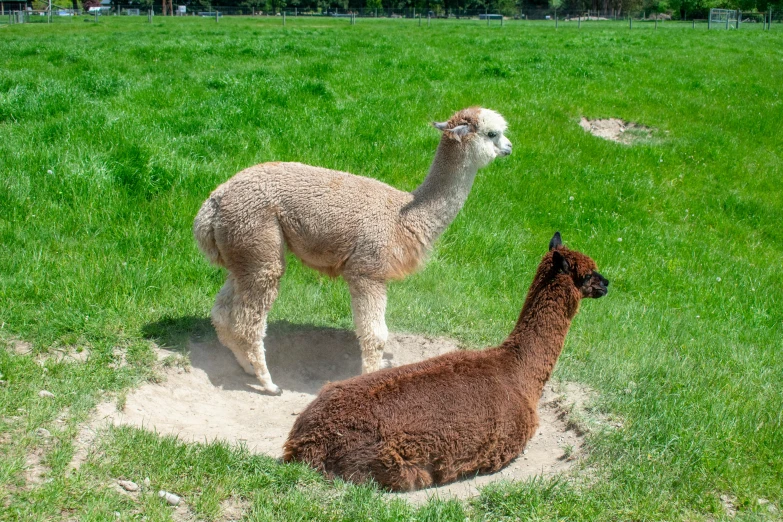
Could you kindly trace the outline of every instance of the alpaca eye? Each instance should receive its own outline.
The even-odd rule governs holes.
[[[491,131],[492,132],[488,132],[487,135],[490,138],[495,138],[497,136],[497,132]]]

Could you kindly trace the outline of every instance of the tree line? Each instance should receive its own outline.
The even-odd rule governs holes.
[[[762,12],[783,10],[783,0],[174,0],[174,5],[187,5],[190,12],[208,10],[218,7],[246,8],[258,12],[277,13],[283,10],[297,10],[301,12],[329,13],[338,10],[378,10],[379,14],[389,10],[404,11],[431,12],[436,15],[457,14],[464,12],[480,12],[501,13],[509,17],[522,15],[526,12],[548,10],[574,14],[590,11],[604,13],[616,13],[621,16],[631,13],[636,16],[640,13],[652,14],[667,13],[674,19],[706,18],[710,8],[738,9],[744,12]],[[112,0],[112,7],[138,7],[143,9],[159,5],[161,0]],[[100,0],[72,0],[75,6],[83,8],[100,5]]]

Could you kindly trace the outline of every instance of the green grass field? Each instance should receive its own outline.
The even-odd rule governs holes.
[[[286,28],[277,19],[139,19],[103,17],[98,24],[74,20],[0,27],[0,380],[0,520],[113,520],[169,520],[170,510],[154,495],[134,503],[111,487],[116,478],[149,476],[155,487],[183,494],[195,517],[219,520],[224,499],[242,499],[247,520],[715,520],[727,516],[719,496],[734,496],[738,519],[779,519],[783,501],[783,154],[783,30],[702,31],[675,24],[629,30],[622,24],[560,25],[517,22],[490,28],[476,21],[436,21],[430,29],[409,21],[289,19]],[[190,445],[125,427],[100,436],[90,458],[76,473],[67,472],[78,428],[98,401],[117,397],[154,374],[153,342],[179,346],[191,335],[213,335],[206,319],[224,276],[198,254],[191,232],[192,218],[213,187],[246,166],[269,160],[297,161],[364,174],[410,191],[423,179],[440,136],[428,124],[470,104],[495,108],[507,118],[515,153],[480,172],[466,206],[439,242],[423,272],[391,286],[387,321],[391,330],[450,336],[476,348],[500,342],[514,324],[536,266],[554,230],[560,230],[566,244],[589,254],[612,283],[608,297],[582,304],[553,379],[583,382],[597,391],[594,409],[622,420],[622,428],[589,435],[589,459],[568,477],[492,487],[471,503],[432,501],[421,508],[385,500],[377,489],[327,482],[314,472],[221,444]],[[343,281],[324,278],[291,259],[271,321],[352,329],[348,293]],[[579,118],[620,117],[654,128],[651,138],[631,147],[600,140],[578,127]],[[35,357],[71,348],[90,350],[87,363],[35,362]],[[24,465],[36,453],[48,470],[44,483],[25,485]],[[19,339],[33,344],[33,355],[15,355],[10,348]],[[34,434],[40,426],[53,433],[46,441]],[[38,398],[41,388],[55,393],[52,399]]]

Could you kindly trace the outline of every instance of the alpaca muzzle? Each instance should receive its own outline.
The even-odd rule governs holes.
[[[498,148],[498,156],[509,156],[512,151],[512,143],[507,139],[503,137],[503,140]]]
[[[594,270],[591,285],[591,298],[599,298],[605,296],[608,292],[609,280],[596,271]]]

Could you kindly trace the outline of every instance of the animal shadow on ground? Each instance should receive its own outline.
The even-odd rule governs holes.
[[[327,382],[343,380],[361,373],[361,355],[359,343],[354,331],[279,321],[269,325],[265,342],[267,364],[275,381],[283,390],[314,394]],[[154,341],[161,347],[189,356],[190,364],[206,374],[211,384],[226,390],[263,391],[255,376],[245,373],[228,348],[219,343],[208,318],[186,316],[178,318],[165,318],[147,325],[143,329],[144,336]]]

